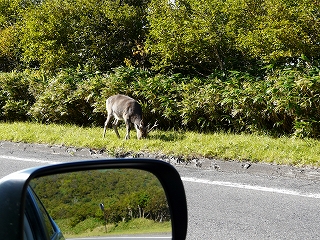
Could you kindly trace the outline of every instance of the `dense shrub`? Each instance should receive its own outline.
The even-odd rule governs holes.
[[[30,108],[35,101],[33,95],[28,91],[29,85],[29,79],[27,74],[23,73],[15,72],[5,73],[0,74],[0,119],[9,121],[20,120],[27,120],[28,118],[27,113]]]
[[[77,89],[78,82],[82,80],[80,76],[75,74],[62,71],[56,76],[51,78],[49,82],[45,83],[45,88],[41,94],[36,97],[36,102],[32,107],[29,112],[30,116],[36,120],[40,122],[55,122],[62,123],[70,121],[80,124],[85,124],[89,118],[88,114],[91,114],[92,110],[87,104],[85,100],[77,97],[75,93]]]
[[[165,129],[172,128],[181,128],[181,124],[182,120],[180,116],[179,109],[179,102],[181,101],[182,97],[181,85],[188,80],[179,75],[165,76],[167,75],[156,75],[145,78],[135,82],[134,90],[134,95],[139,99],[141,99],[142,105],[145,110],[147,119],[154,121],[158,120],[159,124]]]
[[[148,71],[131,67],[121,67],[104,74],[98,72],[92,73],[82,70],[61,70],[57,75],[49,75],[41,71],[4,73],[0,74],[0,105],[1,109],[0,118],[7,121],[22,120],[33,120],[45,123],[71,123],[81,125],[95,125],[102,126],[106,116],[105,103],[106,98],[114,94],[122,93],[133,97],[139,101],[143,108],[146,122],[153,122],[157,119],[161,128],[186,129],[200,131],[214,131],[221,130],[237,132],[260,132],[271,133],[276,135],[289,134],[299,137],[319,137],[320,131],[320,70],[315,68],[302,71],[298,69],[287,69],[275,71],[262,77],[253,76],[247,73],[233,71],[226,74],[218,72],[207,77],[185,77],[179,74],[170,75],[154,74]]]
[[[292,132],[299,137],[319,137],[320,133],[320,102],[319,98],[320,94],[320,74],[319,69],[311,69],[306,72],[288,70],[277,72],[267,80],[273,82],[272,93],[270,100],[273,103],[275,114],[282,117],[284,127],[288,128],[292,127]],[[287,122],[288,120],[292,120],[291,126],[289,121],[289,126]]]

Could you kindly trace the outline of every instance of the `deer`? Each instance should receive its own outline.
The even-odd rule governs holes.
[[[115,132],[118,138],[121,139],[117,128],[120,123],[120,119],[124,121],[126,126],[126,133],[125,140],[130,139],[130,131],[133,124],[135,128],[137,133],[137,139],[146,138],[149,132],[151,132],[154,128],[158,126],[157,120],[154,125],[150,128],[150,123],[146,127],[143,121],[142,114],[142,108],[140,104],[134,99],[128,96],[120,94],[118,94],[109,97],[106,101],[106,109],[108,113],[107,118],[104,124],[103,138],[105,137],[106,129],[110,121],[114,119],[112,124]]]

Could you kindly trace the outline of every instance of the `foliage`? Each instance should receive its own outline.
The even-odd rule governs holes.
[[[167,128],[175,128],[179,129],[181,126],[181,119],[179,111],[179,102],[181,99],[181,84],[189,79],[183,78],[180,74],[170,76],[162,75],[149,76],[149,77],[136,80],[133,84],[133,96],[140,100],[141,103],[144,110],[145,116],[148,121],[155,121],[157,120],[159,124]]]
[[[136,218],[145,218],[160,222],[170,220],[170,215],[165,193],[158,179],[149,173],[144,171],[124,169],[117,169],[113,170],[108,170],[90,171],[45,177],[33,180],[31,184],[41,200],[48,210],[51,216],[55,219],[71,219],[71,226],[75,226],[79,223],[89,218],[94,218],[100,220],[105,220],[109,223],[116,223]],[[103,210],[98,206],[102,203],[104,206]]]
[[[17,67],[22,68],[26,66],[33,67],[40,67],[47,70],[53,71],[61,68],[83,66],[93,69],[103,70],[122,65],[125,61],[129,64],[143,64],[144,60],[142,47],[145,36],[145,11],[148,1],[113,1],[79,0],[71,1],[65,0],[43,1],[22,1],[16,0],[12,1],[0,0],[0,59],[0,67],[4,70]],[[10,63],[5,64],[5,60],[10,60]]]
[[[319,3],[314,0],[283,1],[267,0],[251,1],[243,0],[178,0],[174,1],[158,0],[123,1],[119,0],[75,0],[71,1],[65,0],[0,0],[0,70],[4,71],[36,67],[47,70],[56,71],[62,68],[74,68],[79,65],[92,70],[108,71],[115,67],[124,66],[145,67],[168,73],[204,74],[208,75],[218,70],[237,70],[256,71],[268,65],[277,66],[294,65],[319,66],[319,26],[320,20]]]
[[[15,68],[19,69],[18,65],[19,61],[19,49],[17,45],[18,44],[16,39],[17,39],[18,32],[16,27],[14,26],[8,26],[8,27],[2,30],[0,30],[0,69],[7,71]]]
[[[316,29],[319,24],[319,3],[313,0],[292,1],[290,0],[277,1],[273,0],[249,1],[239,0],[236,1],[230,0],[231,9],[230,20],[228,24],[228,30],[235,34],[236,45],[240,51],[245,52],[250,56],[266,62],[279,63],[297,62],[300,56],[304,55],[311,59],[319,59],[319,29]]]
[[[313,60],[319,60],[319,4],[313,0],[287,1],[262,0],[258,1],[236,0],[219,1],[194,0],[180,1],[153,0],[150,5],[150,13],[148,17],[150,24],[150,30],[147,36],[147,48],[150,52],[151,62],[154,69],[194,73],[210,73],[217,69],[256,69],[261,64],[278,64],[278,65],[301,62],[301,56],[311,64],[318,64]]]
[[[42,91],[41,94],[35,95],[36,100],[29,112],[29,115],[36,120],[40,122],[68,122],[69,119],[74,119],[74,123],[86,125],[92,116],[92,108],[89,103],[89,100],[85,94],[80,90],[85,90],[79,87],[83,81],[81,73],[69,71],[61,71],[58,75],[51,78],[48,82],[44,82],[44,87],[41,87]]]
[[[294,135],[300,137],[319,137],[320,133],[319,118],[320,114],[319,110],[320,78],[319,72],[318,68],[315,72],[311,71],[303,73],[297,71],[287,70],[280,73],[278,72],[268,80],[273,82],[274,86],[270,95],[270,100],[273,104],[274,108],[274,114],[278,116],[282,116],[283,125],[288,128],[292,126],[285,126],[288,122],[292,124]]]
[[[225,33],[225,14],[221,10],[223,2],[218,0],[212,1],[193,0],[189,1],[169,1],[163,0],[159,1],[153,0],[150,6],[150,13],[148,17],[150,24],[150,29],[147,41],[147,48],[151,54],[151,61],[154,68],[158,70],[160,69],[177,71],[190,72],[198,71],[200,72],[209,73],[214,69],[225,69],[225,59],[230,51],[237,55],[231,45],[227,46],[228,39]]]
[[[260,132],[272,134],[276,136],[287,134],[299,137],[311,137],[318,138],[320,134],[319,124],[320,118],[319,107],[319,78],[320,74],[318,68],[289,68],[266,73],[264,77],[254,76],[246,72],[230,71],[226,74],[222,72],[216,72],[208,77],[185,77],[180,74],[174,74],[170,76],[162,74],[153,74],[148,71],[131,67],[120,67],[111,72],[103,74],[98,72],[92,73],[79,69],[74,70],[70,69],[62,70],[56,74],[50,75],[42,71],[32,71],[5,73],[0,74],[0,96],[1,120],[33,120],[43,123],[70,123],[85,126],[102,126],[106,116],[105,101],[108,96],[119,93],[126,94],[135,98],[141,103],[146,123],[158,121],[161,129],[187,129],[201,131],[220,131],[247,132],[251,133]]]
[[[21,53],[19,47],[19,23],[23,17],[24,12],[28,7],[32,7],[37,1],[29,0],[0,0],[0,70],[8,71],[14,69],[20,69],[21,67],[20,57]]]
[[[20,120],[27,120],[28,118],[27,113],[30,108],[35,101],[33,95],[28,91],[29,85],[29,75],[24,73],[14,72],[10,73],[6,73],[0,74],[0,119],[9,121]]]

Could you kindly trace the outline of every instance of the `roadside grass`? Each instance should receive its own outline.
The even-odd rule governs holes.
[[[320,141],[315,139],[302,139],[286,137],[274,138],[266,135],[248,134],[233,134],[220,132],[207,134],[193,132],[173,131],[155,131],[150,134],[149,139],[137,140],[135,130],[131,131],[131,140],[124,140],[125,132],[124,127],[121,127],[119,132],[122,138],[118,139],[112,129],[108,129],[106,133],[106,137],[102,138],[103,129],[99,127],[86,128],[73,125],[62,125],[54,124],[46,125],[37,123],[19,122],[11,123],[0,123],[0,140],[18,142],[37,143],[41,143],[79,147],[85,147],[95,149],[103,149],[109,154],[114,156],[118,154],[129,152],[137,153],[142,152],[149,152],[170,155],[180,156],[184,159],[199,158],[204,157],[221,159],[269,163],[287,165],[320,167]]]
[[[66,238],[98,236],[115,235],[139,234],[154,233],[171,233],[171,222],[156,222],[143,218],[133,219],[129,221],[125,222],[121,222],[117,224],[110,224],[104,225],[103,221],[98,220],[93,218],[89,218],[72,227],[71,225],[72,219],[59,219],[54,221],[60,226],[61,230]]]

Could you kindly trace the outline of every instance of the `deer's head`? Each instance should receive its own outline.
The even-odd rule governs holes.
[[[137,134],[137,138],[139,139],[146,138],[148,133],[147,128],[146,126],[145,128],[144,122],[141,120],[139,125],[136,125]]]
[[[157,121],[155,123],[151,128],[149,123],[146,127],[144,124],[143,120],[141,120],[139,125],[136,125],[137,134],[137,138],[139,139],[146,138],[149,132],[151,132],[154,128],[158,126]]]

